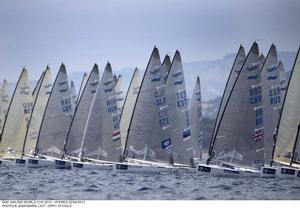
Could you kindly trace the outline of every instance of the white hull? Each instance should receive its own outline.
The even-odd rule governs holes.
[[[221,177],[259,177],[260,175],[260,171],[246,168],[240,168],[234,167],[236,168],[229,168],[215,165],[211,165],[199,164],[198,165],[196,170],[197,174],[205,175],[209,175]]]
[[[54,168],[57,169],[71,169],[72,163],[71,165],[71,161],[65,160],[57,159],[55,160],[54,161]]]
[[[26,162],[26,167],[31,168],[35,168],[50,167],[54,167],[54,162],[53,160],[43,159],[32,158],[28,158]]]
[[[158,174],[162,174],[176,172],[180,169],[176,167],[166,166],[160,166],[135,164],[125,163],[117,163],[113,165],[113,168],[114,172],[123,173],[145,173]]]
[[[72,170],[78,170],[76,169],[85,170],[113,170],[113,164],[99,163],[100,164],[95,163],[81,162],[72,162]]]
[[[276,175],[278,178],[291,179],[295,178],[297,176],[296,172],[297,174],[297,169],[296,169],[289,167],[279,167],[276,172]]]

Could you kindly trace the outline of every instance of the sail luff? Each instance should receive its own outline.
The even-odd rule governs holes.
[[[87,73],[84,72],[84,73],[81,83],[78,93],[76,102],[76,106],[77,106],[81,97],[87,82],[88,82],[89,76],[88,77]]]
[[[33,100],[35,100],[36,99],[37,91],[40,87],[42,81],[45,73],[45,71],[43,71],[41,75],[38,80],[38,81],[35,86],[34,90],[32,92]]]
[[[7,113],[10,102],[10,98],[8,92],[8,83],[6,79],[4,79],[1,89],[0,94],[1,97],[0,98],[1,99],[0,102],[0,139],[2,133],[3,127]]]
[[[135,69],[133,74],[125,97],[124,104],[123,108],[122,108],[120,125],[121,141],[123,151],[122,153],[122,157],[124,157],[124,153],[126,144],[126,140],[128,132],[129,126],[129,122],[127,121],[130,121],[133,114],[134,107],[137,97],[138,92],[140,87],[140,73],[137,67]]]

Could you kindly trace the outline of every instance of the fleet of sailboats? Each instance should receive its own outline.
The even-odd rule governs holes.
[[[278,59],[276,47],[273,43],[266,57],[259,52],[258,44],[254,42],[247,55],[243,46],[239,47],[225,87],[215,122],[207,159],[203,157],[202,104],[200,78],[196,78],[194,89],[190,98],[187,94],[183,67],[180,52],[176,51],[172,60],[167,54],[162,61],[158,50],[155,46],[141,80],[139,69],[135,69],[125,95],[122,85],[122,76],[114,74],[110,62],[106,64],[101,76],[96,63],[89,75],[84,74],[77,95],[73,81],[69,82],[65,64],[61,66],[53,82],[51,69],[47,67],[42,73],[33,91],[31,89],[27,70],[23,69],[11,98],[8,92],[8,82],[4,79],[0,92],[0,165],[20,165],[32,168],[45,167],[80,169],[114,170],[116,172],[144,172],[148,173],[175,172],[183,170],[219,176],[278,177],[291,178],[300,177],[300,113],[299,109],[300,97],[297,93],[297,84],[300,77],[300,59],[298,51],[290,77],[287,79],[283,63]]]

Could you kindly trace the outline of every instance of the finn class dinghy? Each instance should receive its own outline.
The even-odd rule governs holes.
[[[28,76],[27,70],[24,68],[22,71],[16,86],[10,103],[7,111],[7,115],[3,127],[3,129],[0,140],[1,141],[0,145],[1,165],[9,164],[13,164],[18,163],[22,155],[22,149],[25,137],[27,127],[29,122],[33,104],[33,98],[31,92]]]
[[[194,152],[193,153],[194,155],[198,155],[198,157],[195,162],[198,163],[202,162],[202,143],[203,139],[202,128],[202,107],[201,92],[200,79],[201,78],[197,77],[195,87],[192,95],[190,104],[189,108],[189,112],[191,127],[191,135],[193,143],[193,146],[196,147],[198,146],[200,148],[195,148]]]
[[[83,159],[83,140],[86,129],[91,107],[96,93],[99,82],[99,72],[97,64],[95,64],[88,77],[83,88],[81,97],[79,99],[71,125],[65,142],[64,153],[61,159],[69,159],[72,163],[72,169],[101,169],[101,166],[96,163],[85,161]]]
[[[158,49],[155,47],[148,63],[138,94],[129,126],[125,147],[123,154],[123,163],[118,163],[114,165],[114,170],[118,172],[134,172],[157,173],[178,171],[181,167],[186,167],[191,163],[193,149],[186,148],[186,143],[193,144],[187,128],[183,128],[188,120],[187,102],[181,60],[179,52],[176,52],[172,63],[167,55],[161,65]],[[176,113],[181,111],[181,120],[183,117],[183,122],[178,121],[179,114]],[[182,145],[180,150],[178,144]],[[176,93],[181,93],[178,97]],[[128,98],[127,96],[125,103],[126,104]],[[186,130],[187,134],[182,133]],[[170,75],[166,76],[167,72]]]
[[[22,151],[22,155],[21,159],[24,160],[26,159],[26,167],[35,167],[36,161],[34,157],[35,153],[36,145],[38,140],[38,136],[42,121],[43,117],[52,87],[53,82],[52,77],[51,69],[47,66],[46,70],[43,72],[41,77],[34,91],[35,96],[34,97],[34,102],[30,119],[28,127],[26,133]],[[40,165],[45,161],[40,161],[39,165]],[[49,161],[44,162],[46,163]]]
[[[95,94],[89,111],[87,120],[84,127],[81,144],[79,152],[79,161],[84,161],[73,163],[73,168],[106,169],[112,169],[114,163],[120,161],[122,153],[122,149],[120,135],[120,117],[122,106],[118,106],[118,102],[120,105],[121,96],[120,87],[121,79],[114,80],[112,70],[110,63],[107,63],[98,86],[96,88]]]
[[[262,103],[261,68],[261,63],[259,57],[259,51],[257,43],[254,42],[234,83],[225,105],[218,124],[216,125],[216,129],[209,155],[206,165],[199,164],[196,171],[201,174],[209,174],[221,176],[259,176],[260,172],[259,167],[262,165],[264,156],[263,130],[263,107]]]
[[[70,168],[70,162],[60,160],[64,146],[64,142],[68,132],[73,114],[71,93],[66,70],[65,65],[61,63],[61,65],[54,82],[47,101],[46,107],[44,111],[42,119],[34,152],[34,157],[27,162],[30,167],[38,167],[53,166],[56,168]]]
[[[277,131],[274,139],[275,139],[272,155],[272,159],[269,166],[263,167],[262,172],[262,177],[269,177],[290,178],[300,178],[300,155],[299,157],[300,149],[299,139],[300,121],[300,111],[299,107],[300,103],[300,96],[298,91],[299,87],[300,73],[300,58],[299,54],[300,48],[299,48],[297,53],[292,71],[287,85],[287,89],[285,95],[278,125]]]

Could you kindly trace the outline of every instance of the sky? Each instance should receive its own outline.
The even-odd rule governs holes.
[[[10,81],[16,81],[23,67],[28,68],[30,79],[37,79],[48,63],[53,70],[58,70],[60,63],[64,62],[68,71],[90,71],[95,62],[103,69],[107,61],[110,61],[114,70],[119,72],[126,67],[136,67],[145,68],[152,50],[155,45],[159,48],[162,60],[165,53],[173,55],[176,49],[180,50],[184,62],[218,59],[229,53],[236,52],[238,46],[242,43],[248,51],[254,40],[258,41],[261,50],[266,54],[271,44],[275,43],[278,49],[282,51],[296,51],[300,43],[300,0],[253,0],[249,1],[239,0],[133,0],[97,0],[0,0],[0,79],[6,78]]]

